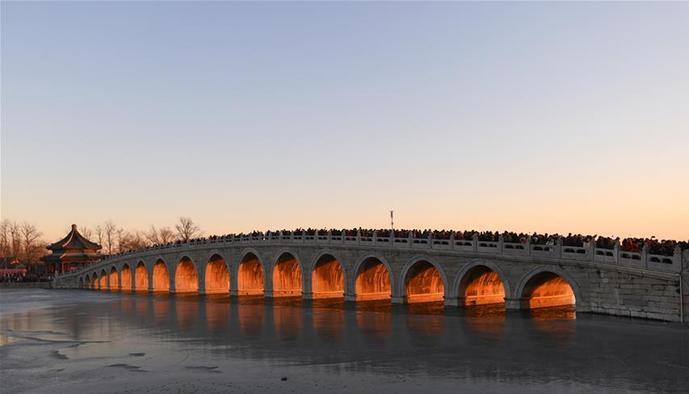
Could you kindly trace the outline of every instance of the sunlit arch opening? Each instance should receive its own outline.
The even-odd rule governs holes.
[[[100,289],[100,283],[98,275],[95,271],[92,276],[92,287],[95,291],[96,290]]]
[[[531,309],[565,306],[572,306],[576,304],[574,292],[571,286],[566,279],[552,272],[541,272],[531,277],[524,287],[522,295],[522,303],[524,307]]]
[[[152,280],[153,284],[153,291],[169,291],[170,279],[169,273],[166,264],[162,260],[158,260],[153,267],[153,276]]]
[[[405,292],[408,303],[435,302],[444,300],[444,283],[439,271],[434,265],[426,261],[418,261],[408,271],[405,280]]]
[[[220,255],[214,254],[206,265],[205,278],[205,290],[206,294],[229,293],[229,286],[230,276],[224,259]]]
[[[148,272],[143,262],[139,262],[135,270],[135,291],[147,291],[149,286]]]
[[[128,264],[124,264],[123,267],[120,272],[120,286],[122,290],[129,291],[132,289],[132,272]]]
[[[485,305],[504,304],[505,294],[505,289],[504,284],[498,273],[485,266],[476,266],[468,271],[460,281],[459,296],[464,306],[474,306]]]
[[[99,280],[99,289],[102,290],[107,290],[108,288],[108,276],[104,269],[103,271],[102,269],[101,274]]]
[[[333,298],[344,297],[344,274],[341,263],[337,259],[331,255],[326,254],[320,257],[314,267],[312,274],[312,292],[314,298]]]
[[[112,267],[109,276],[108,274],[108,279],[109,287],[111,291],[115,291],[119,290],[119,282],[118,273],[115,267]]]
[[[262,295],[264,292],[264,273],[263,266],[257,256],[252,253],[248,253],[242,260],[239,265],[238,272],[238,294],[245,295]]]
[[[181,293],[198,292],[198,274],[195,266],[191,259],[184,257],[177,265],[175,272],[175,292]]]
[[[273,293],[274,297],[287,296],[301,296],[302,292],[302,274],[300,265],[294,256],[288,253],[283,253],[278,259],[273,270]]]
[[[373,257],[369,257],[361,264],[356,275],[355,288],[356,300],[361,301],[391,299],[391,282],[390,273],[384,263]]]

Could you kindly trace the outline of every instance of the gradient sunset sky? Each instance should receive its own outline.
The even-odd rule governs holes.
[[[191,216],[207,234],[296,227],[389,227],[389,209],[395,209],[397,227],[532,231],[689,239],[689,3],[433,3],[366,3],[2,2],[2,78],[1,217],[37,224],[49,241],[66,234],[71,223],[91,227],[108,219],[130,230],[173,224],[179,216]]]

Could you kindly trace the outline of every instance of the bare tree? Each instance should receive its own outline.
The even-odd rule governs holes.
[[[8,228],[10,239],[10,250],[11,256],[18,257],[21,252],[21,247],[22,243],[21,232],[20,226],[15,222],[11,221]]]
[[[7,257],[11,256],[11,252],[10,231],[10,221],[7,219],[5,219],[0,222],[0,257]]]
[[[42,234],[34,225],[26,222],[24,222],[20,227],[21,236],[23,245],[23,255],[22,257],[25,262],[30,263],[36,262],[41,253],[42,245],[39,241]]]
[[[175,226],[179,240],[185,242],[193,238],[200,236],[201,232],[199,227],[195,224],[191,218],[187,217],[180,217],[178,222]]]
[[[90,228],[86,227],[82,227],[80,230],[81,235],[82,235],[89,240],[93,241],[93,232]]]
[[[98,242],[99,245],[103,246],[104,236],[104,231],[102,226],[98,225],[95,228],[95,234],[97,238]]]
[[[152,244],[165,244],[174,240],[175,238],[175,233],[168,227],[162,227],[159,229],[152,225],[149,231],[144,234],[147,241]]]
[[[141,233],[138,231],[132,232],[123,232],[119,239],[119,250],[122,251],[134,250],[141,249],[149,245],[147,238]]]
[[[102,240],[105,244],[103,245],[108,255],[112,255],[116,249],[116,244],[118,231],[118,227],[110,220],[107,220],[104,224],[102,228],[103,235]]]
[[[168,227],[163,227],[158,230],[158,236],[160,240],[160,243],[164,244],[175,240],[175,233]]]
[[[115,249],[116,253],[127,251],[127,246],[128,240],[124,237],[129,237],[129,233],[127,232],[122,228],[117,228],[115,231],[117,241],[117,245]]]
[[[153,224],[150,228],[145,234],[144,232],[144,235],[148,241],[152,244],[161,244],[160,239],[158,235],[158,231]]]

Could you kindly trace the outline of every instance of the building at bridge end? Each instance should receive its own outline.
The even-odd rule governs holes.
[[[52,253],[41,258],[46,264],[48,272],[52,274],[60,274],[77,271],[89,265],[98,261],[103,257],[100,254],[101,245],[90,241],[79,232],[76,224],[72,224],[69,233],[62,239],[45,247]]]

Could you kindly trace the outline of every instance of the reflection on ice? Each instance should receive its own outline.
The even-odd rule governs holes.
[[[84,380],[94,375],[117,380],[117,373],[132,374],[128,368],[111,365],[134,366],[156,379],[168,379],[172,374],[185,382],[203,382],[211,370],[234,382],[251,372],[259,383],[284,375],[293,380],[327,376],[357,392],[400,378],[434,392],[458,389],[457,382],[461,381],[465,392],[519,391],[525,387],[546,387],[552,391],[607,391],[611,388],[657,392],[670,391],[689,385],[689,378],[684,373],[689,367],[684,345],[689,343],[689,334],[671,325],[587,315],[577,321],[572,307],[542,308],[519,312],[506,312],[503,304],[460,308],[445,308],[441,302],[393,306],[389,300],[351,303],[338,299],[303,300],[298,298],[231,297],[227,294],[213,296],[93,292],[49,291],[39,305],[5,310],[5,303],[17,297],[3,297],[0,325],[0,357],[25,363],[12,374],[20,373],[33,360],[49,360],[44,369],[87,366],[95,372],[71,373],[71,381],[61,381],[61,388],[75,392],[84,389]],[[133,381],[126,381],[123,390],[146,391]],[[324,391],[321,382],[310,391]],[[30,386],[23,391],[33,392],[39,386]],[[613,388],[608,377],[616,376]],[[367,385],[355,386],[363,378]],[[51,355],[66,355],[66,360]],[[588,362],[594,354],[597,362]]]

